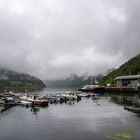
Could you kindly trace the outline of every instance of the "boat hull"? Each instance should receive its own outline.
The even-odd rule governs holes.
[[[25,103],[30,103],[34,105],[47,106],[48,106],[48,100],[40,99],[33,99],[29,97],[21,97],[21,104],[22,102]]]

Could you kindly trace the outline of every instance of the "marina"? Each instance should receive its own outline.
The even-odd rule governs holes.
[[[36,140],[41,139],[39,140],[44,140],[47,138],[48,140],[67,139],[69,140],[76,139],[82,140],[87,139],[95,139],[100,140],[107,139],[107,135],[111,133],[118,133],[121,131],[131,131],[135,140],[139,140],[140,135],[138,130],[140,129],[139,120],[139,112],[132,111],[132,106],[126,106],[112,102],[112,96],[92,93],[88,93],[80,92],[76,90],[63,90],[45,89],[45,90],[29,95],[38,95],[48,101],[48,105],[46,106],[35,105],[30,102],[26,104],[22,104],[22,97],[26,96],[23,94],[16,94],[16,105],[13,106],[4,110],[5,109],[1,107],[2,114],[0,114],[0,139],[5,140],[25,139],[29,140],[33,138]],[[134,109],[139,111],[138,107]],[[24,136],[22,133],[24,128]],[[11,127],[16,128],[11,130]],[[8,94],[5,95],[9,98]],[[10,96],[14,97],[13,95]],[[8,135],[5,134],[8,133]]]
[[[24,140],[22,139],[32,140],[30,139],[39,140],[37,139],[44,140],[46,139],[51,140],[64,139],[73,140],[71,139],[84,140],[86,139],[91,140],[95,139],[98,140],[102,140],[107,139],[107,134],[116,132],[117,133],[121,131],[132,131],[135,140],[139,140],[139,130],[140,128],[138,115],[130,111],[125,110],[124,107],[111,101],[111,97],[107,96],[99,96],[98,95],[99,99],[95,100],[91,97],[85,96],[85,92],[80,101],[74,100],[70,100],[66,102],[60,103],[62,102],[56,102],[52,103],[49,100],[49,106],[45,107],[35,106],[34,107],[18,105],[11,108],[3,112],[0,116],[0,139],[5,140],[13,140],[17,139]],[[41,96],[48,95],[48,98],[54,92],[54,96],[58,96],[61,91],[56,90],[52,89],[46,89],[43,91],[37,93]]]
[[[73,91],[64,91],[66,92],[53,93],[45,95],[40,96],[34,93],[21,93],[21,94],[17,96],[17,94],[12,93],[5,93],[1,94],[0,100],[1,112],[2,112],[7,109],[8,109],[13,106],[21,105],[26,106],[40,106],[45,107],[50,105],[48,104],[65,103],[66,103],[70,101],[77,101],[77,102],[81,100],[81,98],[85,97],[89,98],[90,97],[97,99],[96,98],[97,95],[94,93],[84,93]]]
[[[99,97],[103,97],[106,96],[111,97],[111,100],[119,104],[124,105],[126,104],[127,105],[140,107],[140,97],[139,93],[135,94],[137,93],[129,92],[131,93],[123,92],[102,92],[98,93],[92,92],[82,92],[77,90],[71,91],[65,91],[61,90],[63,91],[59,91],[56,93],[54,92],[41,94],[39,93],[27,93],[29,92],[23,93],[19,93],[21,94],[15,93],[9,93],[11,92],[4,93],[0,95],[0,100],[1,112],[2,112],[14,106],[20,106],[18,105],[27,106],[32,106],[30,107],[36,106],[40,106],[45,107],[51,105],[49,104],[66,103],[72,101],[76,101],[78,102],[82,100],[84,98],[90,98],[94,100],[97,100],[101,98]]]

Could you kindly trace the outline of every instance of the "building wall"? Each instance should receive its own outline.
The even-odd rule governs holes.
[[[117,84],[118,87],[121,87],[122,85],[122,80],[117,80],[116,84]]]
[[[133,88],[137,88],[138,86],[139,81],[137,80],[131,80],[131,84]]]
[[[117,80],[116,83],[118,87],[122,86],[126,86],[130,87],[137,88],[140,86],[140,79],[134,79],[136,80],[130,79],[128,80]]]

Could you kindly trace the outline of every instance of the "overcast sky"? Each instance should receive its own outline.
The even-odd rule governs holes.
[[[28,73],[43,79],[57,79],[66,77],[70,74],[82,74],[87,73],[92,75],[104,72],[108,69],[117,67],[140,52],[140,0],[0,0],[0,65],[20,72]]]

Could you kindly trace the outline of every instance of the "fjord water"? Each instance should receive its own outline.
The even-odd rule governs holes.
[[[100,101],[84,98],[78,102],[72,102],[60,104],[53,104],[48,107],[44,108],[37,108],[33,109],[20,106],[13,107],[2,114],[0,114],[0,140],[61,140],[102,140],[106,139],[106,134],[112,132],[127,131],[131,131],[134,135],[134,140],[140,140],[140,134],[139,132],[140,128],[140,118],[135,114],[127,111],[123,109],[123,107],[114,103],[110,102],[109,97],[101,97]],[[39,93],[44,95],[48,93],[57,93],[61,90],[48,89],[43,91]]]

